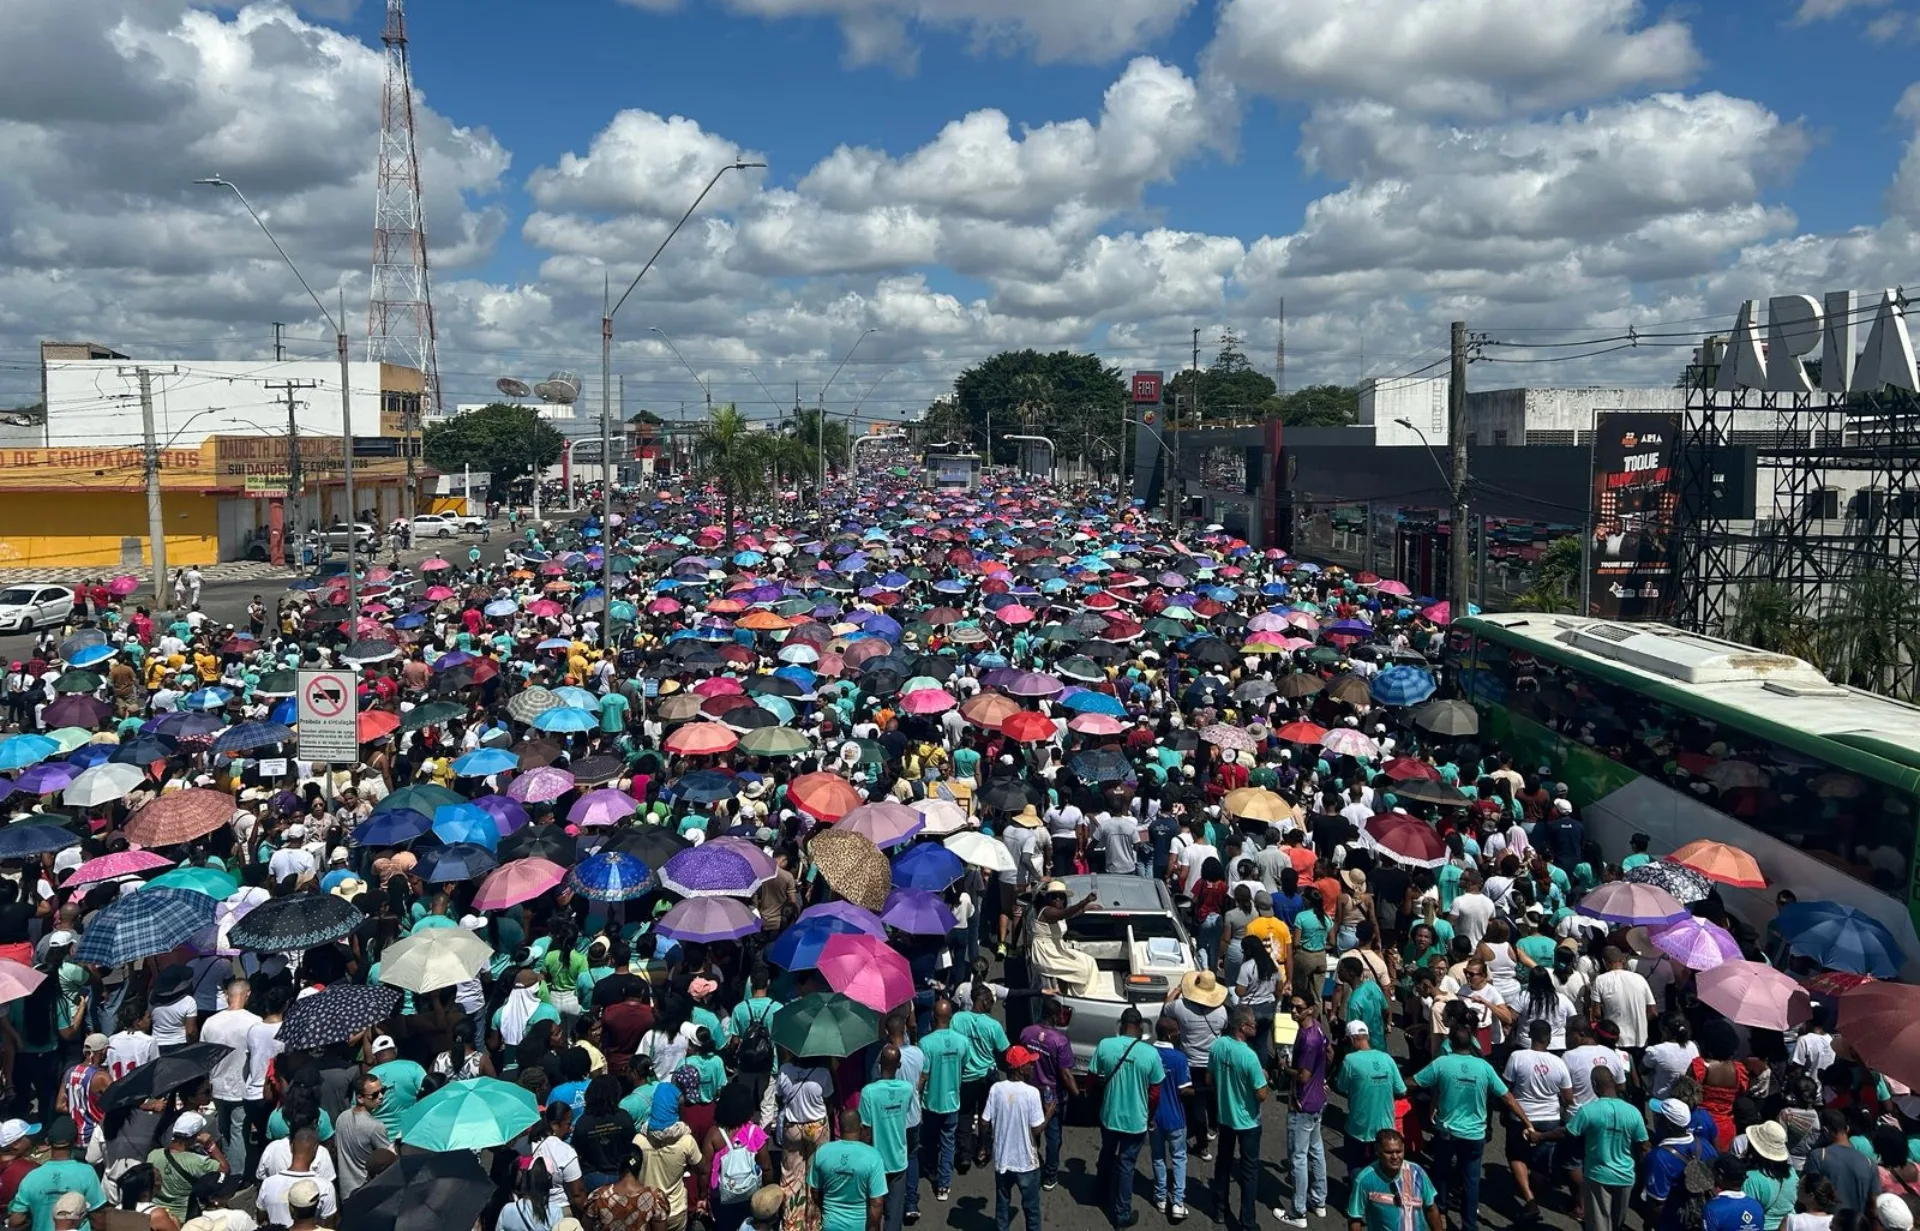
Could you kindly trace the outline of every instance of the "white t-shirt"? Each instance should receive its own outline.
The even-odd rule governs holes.
[[[1619,1047],[1636,1048],[1645,1046],[1648,1036],[1649,1007],[1654,1003],[1651,988],[1643,976],[1631,970],[1621,969],[1604,971],[1594,979],[1590,993],[1600,1007],[1600,1016],[1615,1023],[1619,1029]]]
[[[1693,1060],[1700,1055],[1695,1043],[1678,1044],[1670,1041],[1649,1046],[1645,1053],[1646,1080],[1651,1098],[1660,1099],[1670,1097],[1673,1083],[1680,1077],[1686,1075]]]
[[[1618,1050],[1594,1043],[1567,1051],[1563,1057],[1569,1073],[1575,1106],[1579,1107],[1593,1101],[1596,1096],[1592,1084],[1592,1071],[1603,1064],[1611,1071],[1618,1083],[1624,1083],[1627,1075],[1626,1057]]]
[[[1535,1124],[1562,1119],[1560,1092],[1572,1090],[1568,1067],[1562,1059],[1551,1052],[1521,1049],[1510,1054],[1503,1076],[1528,1120]]]
[[[282,1023],[259,1021],[248,1030],[245,1040],[246,1060],[246,1099],[265,1098],[265,1084],[269,1066],[281,1050],[278,1034]]]
[[[559,1138],[548,1135],[531,1151],[532,1157],[544,1160],[550,1173],[552,1186],[549,1196],[549,1207],[567,1207],[566,1185],[583,1180],[584,1173],[577,1153],[573,1147]]]
[[[832,1076],[827,1068],[789,1064],[781,1066],[778,1072],[778,1089],[781,1111],[788,1124],[824,1121],[827,1116],[826,1098],[835,1091]]]
[[[153,1043],[162,1046],[183,1045],[189,1041],[185,1029],[185,1021],[197,1017],[197,1006],[193,993],[189,992],[168,1003],[153,1006],[151,1013]]]
[[[1040,1165],[1031,1130],[1044,1124],[1044,1111],[1038,1088],[1021,1081],[1001,1080],[990,1089],[982,1115],[984,1121],[992,1125],[993,1162],[996,1173],[1022,1173],[1036,1170]]]
[[[317,1169],[304,1171],[281,1171],[263,1180],[258,1189],[256,1205],[267,1223],[284,1228],[293,1226],[293,1220],[288,1202],[288,1193],[295,1183],[303,1179],[313,1181],[319,1191],[319,1214],[322,1219],[332,1218],[338,1208],[334,1181],[319,1174]]]
[[[260,1159],[256,1166],[255,1177],[263,1182],[274,1175],[288,1170],[291,1166],[291,1141],[287,1138],[280,1138],[268,1143],[262,1150]],[[315,1176],[324,1178],[329,1185],[337,1185],[337,1173],[330,1150],[322,1148],[316,1155],[312,1171]]]
[[[111,1076],[117,1080],[141,1065],[152,1062],[158,1055],[158,1046],[151,1034],[123,1031],[110,1036],[106,1060]]]
[[[1494,901],[1483,893],[1463,893],[1455,898],[1451,913],[1451,918],[1457,935],[1465,936],[1475,947],[1480,943],[1495,912]]]
[[[248,1010],[225,1009],[210,1016],[202,1026],[200,1037],[202,1042],[218,1044],[233,1049],[228,1055],[213,1066],[210,1075],[213,1097],[219,1102],[241,1102],[247,1097],[248,1052],[247,1040],[250,1030],[261,1022],[261,1017]]]
[[[1210,844],[1196,841],[1188,845],[1178,856],[1184,890],[1190,895],[1199,878],[1201,869],[1207,860],[1219,858],[1218,850]]]
[[[1795,1043],[1791,1057],[1792,1062],[1808,1071],[1817,1078],[1835,1059],[1835,1052],[1830,1035],[1809,1032],[1799,1036]]]

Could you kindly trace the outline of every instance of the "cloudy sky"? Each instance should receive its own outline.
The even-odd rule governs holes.
[[[616,359],[629,410],[698,407],[703,390],[650,329],[664,330],[717,398],[770,414],[773,401],[814,400],[850,344],[873,328],[827,399],[878,417],[918,411],[964,366],[1005,347],[1091,347],[1121,366],[1172,368],[1231,328],[1259,364],[1271,365],[1279,298],[1286,297],[1289,384],[1410,373],[1435,362],[1455,317],[1498,342],[1471,371],[1473,385],[1669,382],[1685,358],[1685,334],[1724,326],[1743,297],[1920,282],[1919,0],[1699,0],[1667,9],[1615,0],[573,0],[415,0],[409,15],[444,382],[449,401],[481,398],[497,377],[576,368],[596,387],[601,287],[630,279],[717,166],[741,157],[770,166],[728,176],[620,313]],[[328,302],[343,287],[356,346],[364,340],[382,66],[379,0],[197,5],[183,0],[0,0],[0,404],[35,399],[40,338],[88,338],[151,359],[270,358],[272,320],[286,321],[295,354],[329,355],[324,325],[232,198],[190,183],[215,172],[240,183]],[[1634,330],[1648,345],[1567,345]]]

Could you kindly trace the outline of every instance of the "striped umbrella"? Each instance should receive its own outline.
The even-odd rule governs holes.
[[[1373,676],[1369,689],[1372,698],[1380,704],[1390,706],[1408,706],[1418,704],[1430,698],[1436,690],[1435,681],[1429,673],[1419,668],[1410,666],[1391,666]]]
[[[90,923],[72,957],[79,963],[113,967],[172,950],[212,923],[218,902],[199,893],[163,888],[146,888],[116,900],[101,910]]]

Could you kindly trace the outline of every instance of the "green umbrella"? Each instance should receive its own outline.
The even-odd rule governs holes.
[[[61,754],[67,754],[92,741],[93,733],[78,727],[63,727],[44,733],[47,739],[52,740],[59,748]]]
[[[401,731],[414,731],[441,724],[464,716],[467,711],[464,706],[448,702],[433,702],[417,705],[404,716],[400,725]]]
[[[54,691],[61,693],[84,694],[93,692],[101,687],[105,682],[102,676],[94,672],[82,669],[70,669],[59,676],[54,682]]]
[[[540,1120],[540,1111],[532,1093],[519,1085],[486,1076],[451,1082],[418,1102],[401,1117],[399,1136],[407,1146],[431,1152],[499,1148],[519,1136]]]
[[[1340,652],[1329,647],[1317,647],[1307,652],[1306,658],[1309,662],[1321,665],[1331,665],[1339,662],[1342,657]]]
[[[814,748],[812,742],[802,733],[787,727],[774,726],[753,729],[740,739],[739,748],[754,755],[765,756],[793,756],[802,754]]]
[[[279,698],[293,696],[298,692],[298,671],[282,669],[268,672],[261,677],[254,690],[254,695],[263,698]]]
[[[196,866],[177,867],[149,882],[150,887],[168,888],[196,892],[220,902],[235,893],[239,887],[237,879],[216,869]]]
[[[775,1013],[770,1028],[774,1042],[801,1057],[845,1057],[878,1040],[878,1016],[871,1010],[840,993],[813,993],[787,1004]]]
[[[610,571],[617,575],[632,574],[636,568],[636,561],[628,556],[615,555],[610,562]]]
[[[405,787],[391,793],[382,802],[381,811],[407,809],[432,817],[439,806],[466,803],[466,798],[447,788],[428,783]]]
[[[795,598],[780,602],[774,605],[773,610],[778,614],[784,617],[791,617],[809,612],[814,604],[810,600],[802,598]]]

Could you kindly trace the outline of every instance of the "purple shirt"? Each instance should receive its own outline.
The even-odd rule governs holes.
[[[1329,1058],[1329,1040],[1317,1018],[1300,1029],[1293,1048],[1293,1068],[1308,1074],[1307,1080],[1296,1092],[1296,1108],[1305,1113],[1317,1113],[1323,1110],[1327,1101],[1326,1075]]]
[[[1073,1070],[1075,1059],[1070,1040],[1064,1032],[1043,1024],[1034,1024],[1023,1028],[1018,1039],[1019,1044],[1039,1053],[1042,1061],[1035,1066],[1036,1083],[1046,1096],[1053,1097],[1059,1084],[1059,1073]]]

